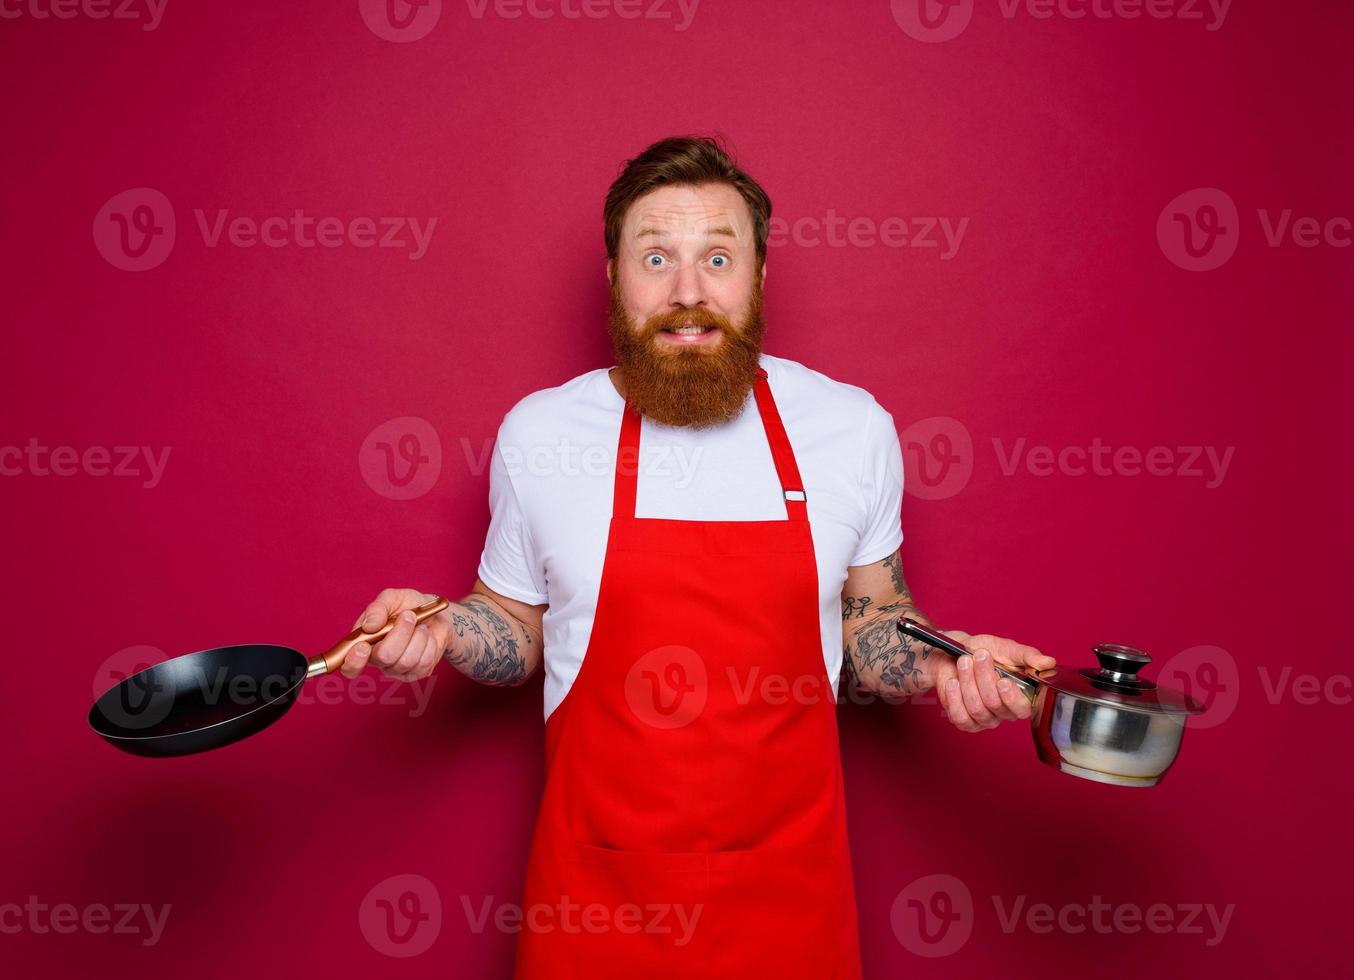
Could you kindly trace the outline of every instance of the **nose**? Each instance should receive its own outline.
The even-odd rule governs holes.
[[[706,305],[706,297],[701,273],[696,263],[684,262],[678,269],[672,279],[672,286],[669,300],[670,306],[690,308]]]

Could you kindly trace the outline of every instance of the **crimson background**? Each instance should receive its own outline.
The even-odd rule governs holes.
[[[540,687],[488,690],[442,669],[426,713],[353,703],[303,705],[267,734],[219,753],[161,763],[115,754],[84,727],[94,674],[121,649],[146,643],[167,654],[260,638],[316,651],[340,636],[376,589],[399,584],[460,596],[470,585],[487,523],[486,474],[471,460],[518,397],[608,362],[600,202],[621,161],[664,134],[723,131],[785,217],[968,216],[967,237],[952,260],[923,248],[777,246],[770,257],[768,349],[872,391],[903,428],[933,415],[957,420],[974,437],[973,479],[949,499],[905,502],[905,566],[922,605],[945,626],[1010,634],[1078,662],[1098,638],[1138,643],[1162,659],[1200,643],[1221,647],[1236,669],[1235,709],[1223,723],[1190,734],[1172,776],[1156,791],[1126,791],[1061,777],[1036,764],[1023,730],[960,736],[927,706],[849,705],[840,714],[867,975],[1196,975],[1205,970],[1343,973],[1349,705],[1267,696],[1259,668],[1348,678],[1341,609],[1349,587],[1350,249],[1266,245],[1255,209],[1349,217],[1351,9],[1345,3],[1236,1],[1220,31],[1184,21],[1007,17],[981,1],[966,32],[948,43],[920,44],[897,27],[887,2],[704,1],[686,32],[663,20],[480,18],[453,2],[423,41],[390,44],[365,28],[354,3],[170,3],[157,31],[115,21],[2,19],[6,339],[3,444],[170,446],[163,482],[21,474],[3,479],[9,681],[4,686],[6,816],[0,901],[173,903],[161,943],[110,935],[3,934],[3,959],[20,968],[141,975],[508,975],[513,936],[469,929],[458,897],[517,899],[541,780]],[[417,262],[396,250],[204,247],[192,210],[254,216],[437,216],[432,248]],[[1097,895],[1112,903],[1236,904],[1227,936],[1003,932],[991,900],[1088,904]],[[991,444],[1237,447],[1226,479],[1004,475]],[[1154,227],[1165,203],[1192,187],[1221,187],[1239,204],[1243,227],[1236,257],[1215,272],[1187,273],[1164,258]],[[90,222],[109,198],[153,186],[175,203],[180,238],[166,263],[142,274],[116,270],[94,248]],[[362,897],[388,875],[425,874],[443,898],[443,929],[427,954],[389,959],[365,941],[356,921]],[[359,446],[376,425],[406,414],[430,420],[442,439],[441,473],[430,493],[402,502],[372,491],[358,468]],[[910,881],[938,872],[959,878],[974,896],[973,938],[944,959],[913,956],[891,930],[890,907]]]

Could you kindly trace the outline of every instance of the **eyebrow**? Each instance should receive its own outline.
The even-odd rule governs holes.
[[[662,237],[670,235],[669,230],[651,226],[641,226],[636,233],[636,239],[647,236]],[[736,239],[736,232],[725,224],[717,227],[706,229],[707,236],[723,236]]]

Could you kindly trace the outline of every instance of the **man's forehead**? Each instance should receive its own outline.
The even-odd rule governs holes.
[[[628,217],[627,224],[631,225],[631,235],[635,237],[682,234],[724,235],[743,238],[748,223],[735,205],[691,199],[681,201],[665,201],[661,203],[638,202]]]

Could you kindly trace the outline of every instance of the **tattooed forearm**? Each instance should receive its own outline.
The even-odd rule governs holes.
[[[900,633],[896,628],[897,619],[903,615],[924,619],[911,603],[897,601],[874,607],[873,615],[867,619],[862,616],[847,616],[846,609],[863,610],[871,605],[871,597],[853,597],[843,596],[844,618],[862,620],[845,634],[844,663],[850,666],[850,676],[863,688],[907,696],[922,690],[923,674],[919,664],[929,655],[930,647]]]
[[[473,596],[449,609],[454,634],[445,653],[447,661],[473,679],[485,684],[499,686],[512,686],[522,683],[527,677],[527,661],[521,649],[535,642],[531,633],[520,624],[506,617],[486,600]]]
[[[903,575],[900,551],[870,565],[850,569],[842,597],[842,608],[845,676],[862,689],[879,693],[906,696],[917,693],[929,686],[929,672],[924,663],[932,651],[929,646],[899,633],[896,628],[897,620],[904,615],[930,625],[929,620],[917,609]]]

